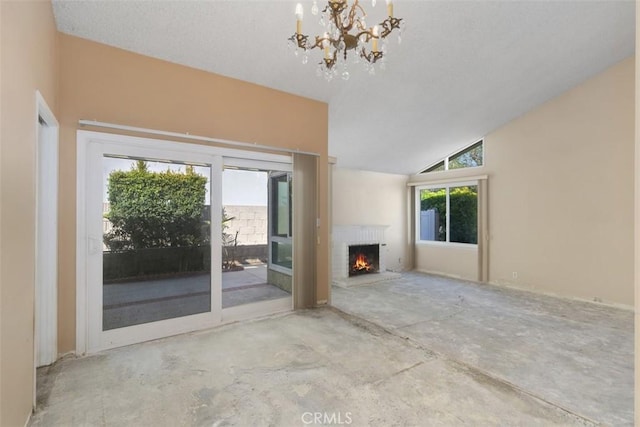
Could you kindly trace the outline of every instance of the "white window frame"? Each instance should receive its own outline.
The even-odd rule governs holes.
[[[419,173],[420,174],[439,172],[449,171],[450,170],[473,169],[483,167],[485,164],[485,149],[484,138],[481,138],[473,143],[469,144],[444,158],[437,161],[422,169]],[[449,169],[449,162],[450,158],[455,157],[466,150],[479,143],[481,143],[482,149],[482,165],[474,166],[470,166],[465,168]],[[437,171],[425,172],[429,169],[442,162],[444,163],[444,171]]]
[[[274,236],[273,233],[272,225],[274,221],[273,212],[271,205],[271,200],[269,200],[268,211],[268,222],[269,226],[268,235],[268,265],[270,269],[293,277],[293,269],[273,263],[272,255],[273,256],[272,242],[281,243],[289,243],[292,247],[292,254],[293,252],[293,238],[291,233],[286,237],[278,236]],[[272,187],[272,176],[269,176],[269,198],[271,199],[272,191],[276,191]],[[291,186],[292,174],[292,169],[287,171],[286,175],[288,179],[289,186]],[[294,218],[290,217],[288,221],[292,222]]]
[[[477,248],[478,244],[474,243],[450,242],[450,189],[452,188],[470,186],[475,186],[479,188],[479,180],[471,180],[469,181],[450,182],[444,183],[438,183],[416,186],[415,189],[415,235],[416,243],[429,245],[452,246],[471,248]],[[422,190],[442,189],[446,189],[446,241],[421,240],[420,233],[421,193]]]

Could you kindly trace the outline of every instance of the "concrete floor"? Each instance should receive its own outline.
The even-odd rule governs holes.
[[[427,425],[520,425],[524,426],[585,425],[584,420],[454,360],[438,355],[419,345],[396,336],[374,325],[329,308],[323,308],[230,325],[203,332],[188,334],[113,350],[81,359],[66,358],[52,366],[38,370],[38,410],[31,420],[31,426],[291,426],[310,425],[314,418],[326,424],[360,426]]]
[[[633,313],[612,308],[413,273],[404,273],[400,279],[345,289],[333,288],[333,303],[343,311],[330,308],[295,312],[112,350],[84,358],[66,358],[38,372],[38,407],[30,426],[263,426],[302,426],[318,415],[323,423],[360,426],[555,425],[633,425]]]
[[[633,425],[634,369],[634,332],[632,312],[594,304],[555,298],[524,292],[416,273],[403,273],[402,279],[345,289],[333,286],[332,304],[339,309],[377,324],[393,335],[405,338],[446,358],[455,361],[487,375],[497,382],[515,387],[526,393],[577,415],[609,425]]]

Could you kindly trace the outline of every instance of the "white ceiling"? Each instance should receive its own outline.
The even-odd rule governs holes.
[[[295,30],[295,0],[279,1],[82,1],[52,0],[59,31],[147,55],[255,83],[329,103],[329,154],[338,157],[338,166],[394,173],[411,174],[466,145],[471,144],[494,129],[634,53],[635,27],[635,3],[631,1],[419,1],[395,0],[395,15],[405,19],[407,27],[399,46],[394,35],[389,45],[387,70],[371,77],[354,64],[350,66],[351,79],[327,81],[316,76],[315,65],[320,59],[315,51],[305,66],[287,47],[287,39]],[[311,0],[301,0],[305,7],[304,32],[316,34],[320,29],[310,11]],[[368,12],[368,22],[381,21],[385,7],[383,0],[373,9],[370,0],[360,0]]]

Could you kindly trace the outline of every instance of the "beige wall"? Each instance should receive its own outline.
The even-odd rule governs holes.
[[[0,385],[0,426],[23,426],[31,413],[34,381],[33,374],[34,364],[33,355],[35,248],[36,106],[35,91],[39,90],[55,114],[57,101],[56,84],[57,36],[50,2],[4,2],[0,3],[1,25],[1,108],[2,112],[0,158],[0,240],[0,316],[1,320]]]
[[[478,280],[478,255],[477,246],[471,245],[467,246],[457,245],[445,245],[422,243],[417,243],[415,250],[415,269],[419,271],[449,276],[469,280]]]
[[[75,349],[75,250],[76,132],[78,119],[95,119],[100,121],[226,139],[315,152],[320,154],[319,189],[320,222],[317,264],[317,300],[326,300],[328,293],[328,239],[327,166],[328,112],[326,104],[295,96],[263,87],[143,56],[67,35],[60,35],[60,100],[59,119],[61,126],[60,171],[60,202],[59,319],[59,351],[69,351]]]
[[[266,245],[268,241],[268,215],[267,206],[248,206],[226,205],[224,209],[227,216],[232,219],[225,223],[228,227],[224,232],[229,235],[237,238],[237,245]]]
[[[558,97],[487,136],[487,169],[491,171],[489,185],[490,281],[504,283],[587,299],[633,305],[633,250],[634,58],[629,58],[583,84]],[[518,273],[518,280],[511,278],[514,271]]]
[[[487,174],[489,202],[489,282],[561,295],[633,306],[633,250],[634,58],[628,58],[589,80],[489,134],[485,139],[485,166],[469,170],[435,173],[431,179]]]
[[[385,237],[387,241],[387,269],[397,271],[406,270],[412,268],[411,252],[407,239],[407,176],[347,169],[336,167],[333,171],[333,225],[386,225],[390,226],[385,232]]]

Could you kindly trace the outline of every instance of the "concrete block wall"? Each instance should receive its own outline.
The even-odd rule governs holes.
[[[228,222],[228,226],[226,233],[233,236],[238,230],[238,245],[260,245],[267,244],[268,232],[268,214],[266,206],[235,206],[230,205],[224,206],[227,217],[233,217],[234,219]]]

